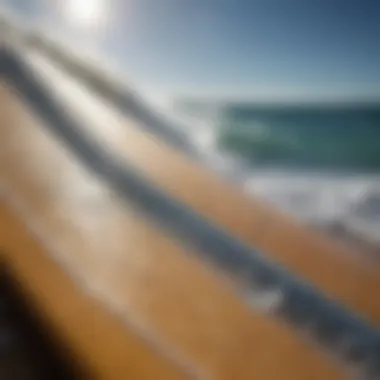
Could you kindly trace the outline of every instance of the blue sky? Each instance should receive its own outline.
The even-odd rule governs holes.
[[[100,32],[92,25],[73,24],[69,14],[64,9],[69,1],[92,1],[88,0],[8,0],[18,11],[35,16],[44,15],[45,19],[54,20],[64,28],[70,29],[73,35],[85,35],[94,39],[104,51],[118,59],[129,76],[137,82],[168,93],[232,95],[292,95],[318,97],[333,94],[340,96],[367,97],[380,96],[380,0],[213,0],[103,0],[109,26]]]

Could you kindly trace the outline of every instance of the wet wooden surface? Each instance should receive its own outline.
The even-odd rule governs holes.
[[[122,379],[133,378],[152,379],[156,378],[171,379],[184,379],[189,377],[167,358],[162,355],[149,344],[143,341],[137,333],[127,326],[117,317],[109,312],[98,302],[94,299],[85,295],[75,284],[69,276],[51,259],[43,246],[33,234],[27,229],[25,225],[3,201],[0,206],[0,227],[1,257],[10,267],[15,278],[21,286],[26,297],[33,303],[40,315],[42,321],[46,321],[46,327],[54,330],[58,342],[70,350],[72,355],[81,369],[81,373],[96,379]]]
[[[301,340],[278,322],[253,312],[240,302],[226,280],[184,251],[180,246],[139,216],[135,211],[83,168],[65,148],[43,127],[41,122],[4,86],[1,90],[1,132],[0,171],[4,197],[1,213],[0,242],[44,311],[77,349],[81,357],[104,379],[127,378],[128,371],[138,375],[131,378],[180,378],[189,373],[193,376],[207,376],[218,379],[345,379],[343,372],[323,354]],[[112,144],[115,152],[129,159],[157,183],[201,213],[227,228],[252,245],[259,245],[274,258],[378,324],[380,320],[380,304],[375,295],[380,283],[378,270],[312,235],[261,203],[249,201],[238,191],[137,130],[127,123],[120,129],[121,118],[108,116],[120,133],[113,140],[105,139],[105,144]],[[125,329],[119,320],[110,319],[100,303],[126,320]],[[85,116],[95,123],[93,132],[102,133],[96,126],[105,118],[92,118],[84,112]],[[86,292],[99,299],[100,304],[86,296]],[[24,223],[33,229],[31,234],[25,230]],[[68,274],[75,282],[75,286],[67,279]]]
[[[262,249],[265,254],[330,295],[344,302],[350,307],[359,311],[376,324],[380,324],[380,301],[375,303],[371,296],[363,296],[380,285],[380,269],[378,263],[373,261],[364,252],[360,255],[311,232],[291,220],[288,215],[283,215],[262,202],[253,200],[236,187],[219,178],[208,170],[194,164],[180,153],[164,145],[156,138],[142,132],[133,120],[129,120],[98,99],[82,86],[78,86],[76,82],[39,58],[31,59],[36,69],[36,75],[51,91],[58,100],[70,110],[70,115],[77,120],[85,132],[95,136],[103,145],[116,154],[119,159],[123,159],[139,168],[152,181],[212,221],[228,230],[253,247]],[[337,268],[339,268],[339,281],[337,281]]]

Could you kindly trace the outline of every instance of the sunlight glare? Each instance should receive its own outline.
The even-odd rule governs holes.
[[[100,24],[105,12],[105,5],[104,0],[68,0],[67,7],[69,18],[82,25],[86,25],[87,26],[92,25],[96,25]]]

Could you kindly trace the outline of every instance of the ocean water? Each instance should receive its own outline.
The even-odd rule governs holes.
[[[193,102],[189,103],[184,102],[176,105],[176,113],[187,120],[189,137],[203,154],[206,161],[216,169],[240,182],[247,192],[274,204],[300,220],[334,235],[379,249],[380,245],[380,104],[350,104],[268,105],[236,104],[212,105]]]

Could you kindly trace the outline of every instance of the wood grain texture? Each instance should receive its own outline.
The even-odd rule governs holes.
[[[6,201],[34,231],[51,256],[74,278],[82,289],[99,298],[111,310],[117,311],[148,342],[194,375],[202,375],[217,379],[327,379],[344,379],[344,374],[333,362],[276,321],[251,311],[237,299],[227,280],[194,258],[137,214],[129,205],[123,202],[102,183],[90,175],[58,141],[45,130],[38,119],[22,104],[10,90],[3,87],[1,91],[1,113],[4,117],[1,126],[0,174],[7,193]],[[274,258],[371,319],[376,323],[380,323],[380,306],[374,295],[380,282],[378,271],[348,255],[344,255],[261,203],[248,200],[237,190],[125,123],[125,135],[118,139],[124,148],[114,145],[115,152],[124,155],[162,187],[200,212],[228,229],[252,245],[259,245]],[[50,318],[60,321],[57,326],[81,352],[81,356],[106,379],[118,378],[120,366],[127,370],[126,353],[130,354],[135,374],[140,366],[143,372],[134,378],[159,378],[151,371],[162,371],[162,378],[175,378],[178,373],[137,339],[133,340],[120,322],[108,323],[111,337],[102,347],[94,333],[106,330],[103,311],[76,289],[77,297],[71,306],[69,297],[60,294],[65,287],[51,268],[56,265],[42,253],[34,254],[41,259],[30,260],[26,250],[41,251],[41,247],[24,231],[22,236],[22,225],[3,206],[1,221],[1,242],[17,253],[12,256],[27,284],[33,288],[36,298],[41,297],[41,307]],[[47,290],[63,302],[48,302]],[[93,311],[86,314],[87,302],[92,303]],[[83,310],[82,317],[77,317],[76,310]],[[92,327],[88,320],[90,313],[94,321]]]
[[[52,260],[41,245],[30,233],[22,222],[2,202],[0,206],[0,242],[2,251],[1,256],[11,267],[17,279],[25,289],[26,293],[39,309],[48,323],[58,335],[59,339],[66,345],[73,350],[73,355],[88,372],[96,379],[124,379],[128,378],[155,379],[184,379],[189,377],[174,364],[145,342],[133,331],[127,328],[117,316],[111,314],[94,299],[81,292],[66,273]]]
[[[308,230],[277,210],[244,194],[241,189],[219,178],[208,170],[194,163],[177,151],[167,146],[158,139],[141,131],[136,121],[126,118],[105,102],[100,100],[83,87],[78,86],[76,82],[52,66],[37,60],[35,73],[57,99],[70,110],[70,116],[77,120],[83,131],[94,136],[120,159],[133,164],[139,169],[153,182],[181,201],[226,230],[231,232],[254,248],[259,248],[269,257],[331,296],[341,301],[376,324],[380,325],[380,301],[375,301],[371,294],[380,284],[380,267],[364,254],[360,255]]]

